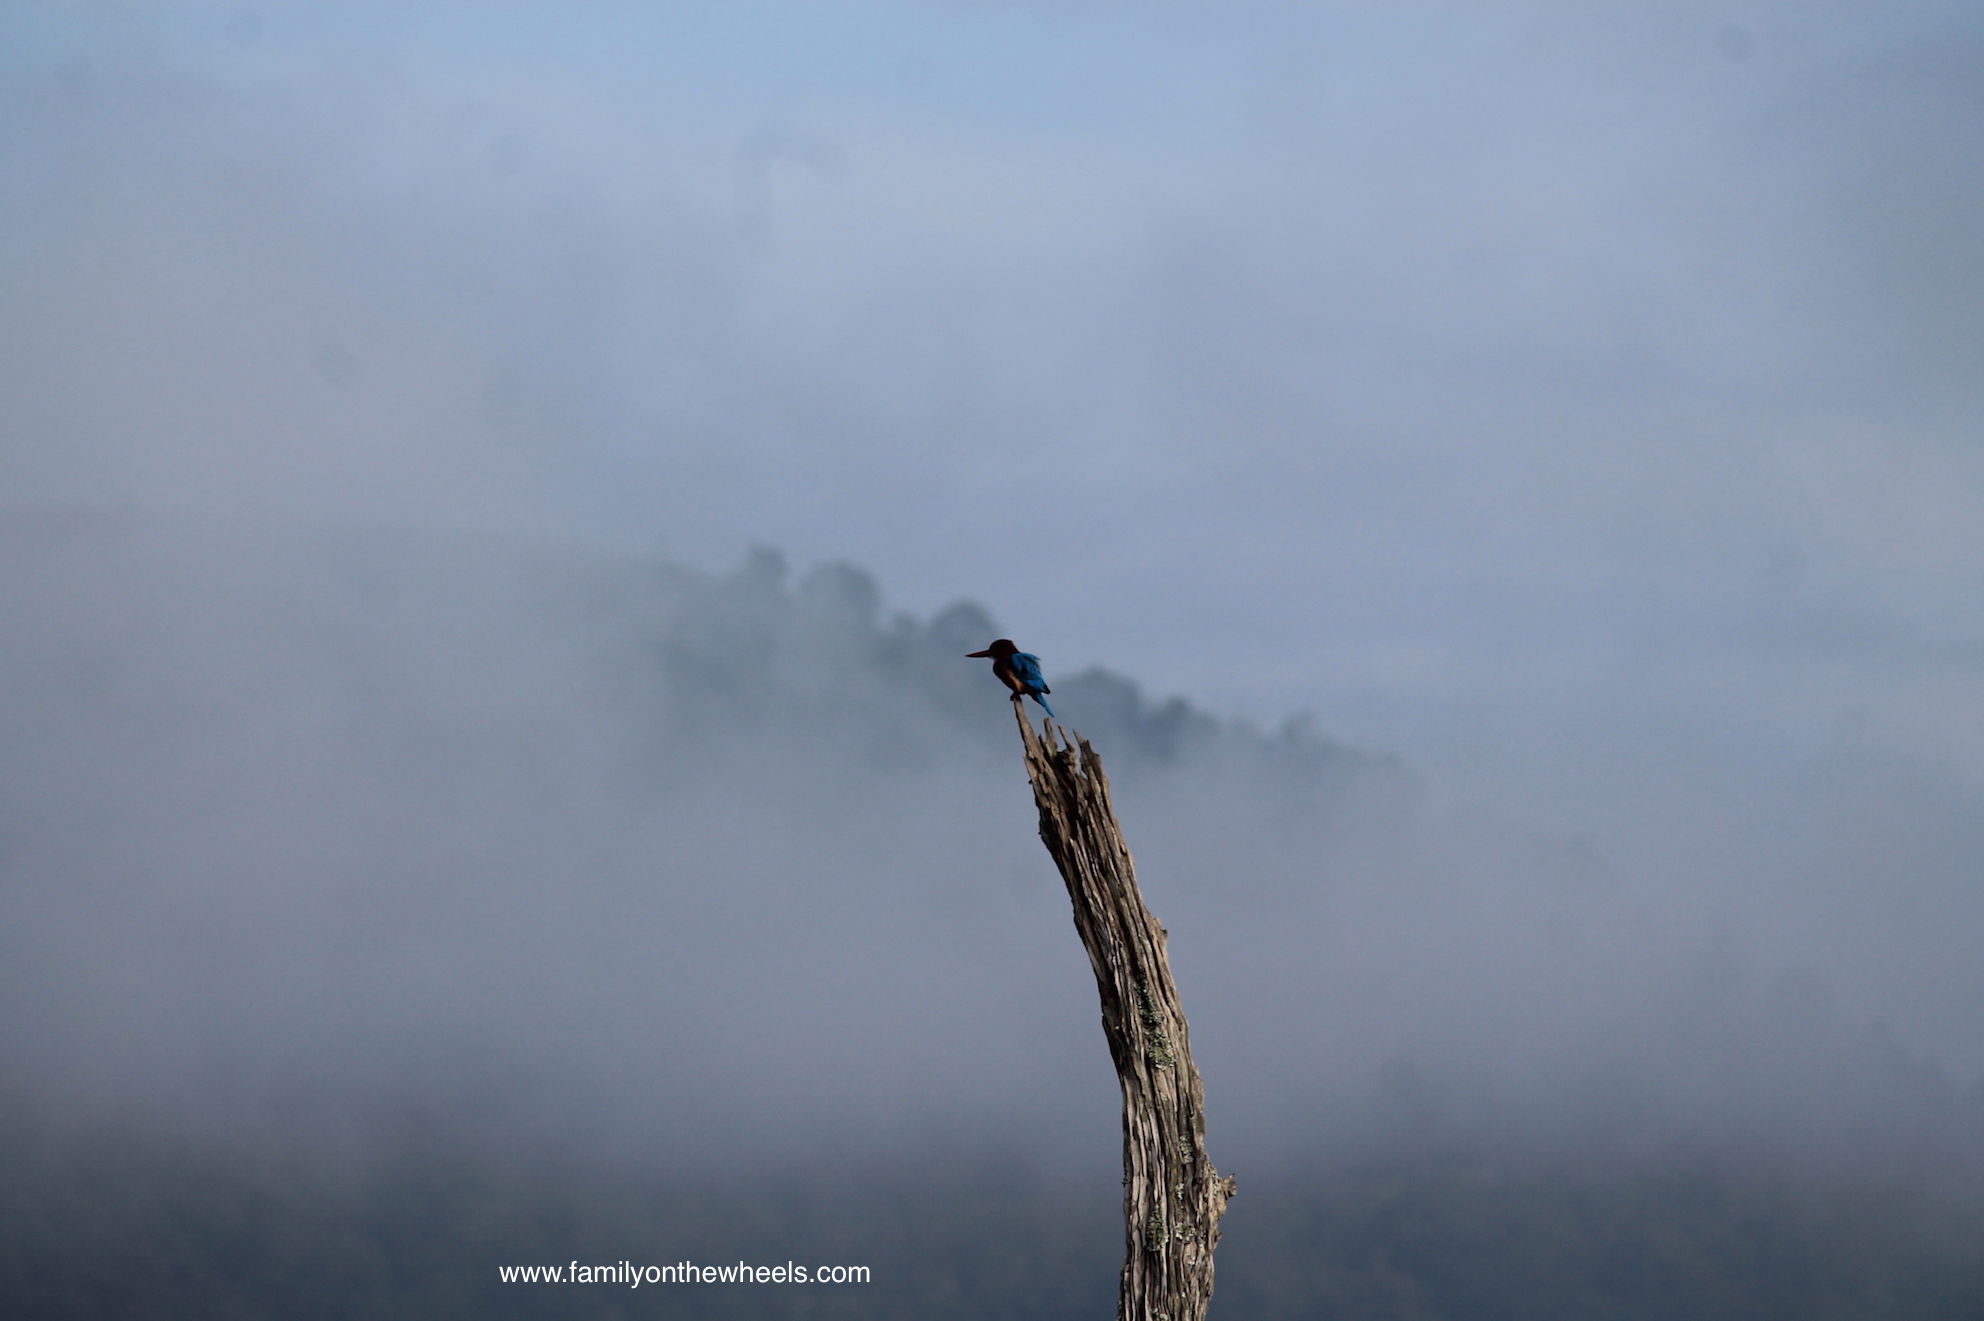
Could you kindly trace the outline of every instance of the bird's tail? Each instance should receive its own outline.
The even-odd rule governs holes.
[[[1036,693],[1031,693],[1030,695],[1036,703],[1040,705],[1047,713],[1051,718],[1056,715],[1043,697]]]

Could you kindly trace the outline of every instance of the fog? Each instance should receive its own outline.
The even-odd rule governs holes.
[[[1042,656],[1059,715],[1102,753],[1183,993],[1222,1169],[1376,1168],[1495,1148],[1531,1161],[1822,1160],[1913,1188],[1970,1180],[1984,1135],[1982,455],[1984,30],[1966,6],[879,6],[17,6],[0,12],[0,747],[0,1076],[12,1132],[73,1123],[80,1153],[130,1122],[223,1168],[252,1133],[289,1151],[372,1150],[385,1115],[652,1168],[848,1179],[863,1159],[948,1182],[988,1151],[1113,1196],[1118,1101],[1065,894],[1037,838],[1009,704],[973,651],[1004,635]],[[1279,1305],[1264,1264],[1239,1285],[1265,1315]]]

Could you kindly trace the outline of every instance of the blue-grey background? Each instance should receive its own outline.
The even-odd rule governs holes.
[[[1241,1174],[1220,1294],[1263,1316],[1973,1315],[1984,1299],[1975,1175],[1984,1132],[1984,517],[1984,20],[1964,4],[1367,5],[934,3],[885,5],[10,5],[0,11],[0,1075],[11,1178],[7,1290],[44,1314],[347,1314],[632,1307],[617,1295],[469,1295],[504,1260],[810,1252],[891,1262],[888,1288],[825,1304],[877,1315],[1057,1315],[1108,1306],[1117,1104],[1085,966],[1033,823],[1007,707],[974,651],[1001,634],[1042,655],[1060,712],[1103,751],[1192,1017],[1218,1161]]]

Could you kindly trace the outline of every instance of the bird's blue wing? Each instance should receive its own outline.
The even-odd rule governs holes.
[[[1037,656],[1029,653],[1015,653],[1012,658],[1013,667],[1017,676],[1030,692],[1048,692]]]
[[[1036,656],[1026,653],[1015,653],[1012,659],[1013,669],[1023,688],[1051,717],[1054,713],[1043,695],[1051,691],[1046,685]]]

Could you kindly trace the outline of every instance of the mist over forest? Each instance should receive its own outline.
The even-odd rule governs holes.
[[[1009,704],[971,651],[1001,630],[984,608],[961,602],[926,620],[887,611],[875,580],[843,563],[795,574],[769,549],[724,574],[501,538],[357,528],[288,529],[45,510],[5,522],[7,615],[35,623],[10,645],[4,1046],[20,1240],[60,1260],[128,1260],[149,1235],[206,1261],[211,1284],[166,1284],[197,1311],[234,1297],[288,1311],[297,1270],[341,1277],[322,1314],[397,1295],[401,1253],[431,1263],[406,1308],[539,1307],[485,1286],[494,1265],[566,1251],[728,1252],[797,1235],[815,1252],[883,1253],[893,1285],[847,1314],[913,1315],[964,1273],[992,1315],[1073,1315],[1111,1276],[1116,1099],[1065,897],[1034,832]],[[1844,1014],[1815,970],[1784,970],[1676,920],[1591,848],[1491,821],[1431,820],[1410,767],[1293,722],[1266,732],[1096,670],[1054,680],[1056,711],[1104,753],[1190,1008],[1222,1166],[1243,1173],[1222,1290],[1304,1311],[1336,1289],[1370,1315],[1407,1315],[1425,1290],[1557,1288],[1574,1316],[1607,1286],[1566,1276],[1680,1228],[1709,1253],[1726,1234],[1769,1229],[1759,1262],[1641,1263],[1647,1305],[1788,1289],[1843,1236],[1890,1233],[1850,1292],[1914,1272],[1967,1307],[1977,1299],[1975,1237],[1984,1093],[1883,1027]],[[1419,1267],[1389,1267],[1388,1214],[1434,1240]],[[1627,1244],[1558,1246],[1596,1200]],[[106,1297],[93,1272],[74,1264],[53,1305]],[[1002,1253],[1056,1285],[1044,1295],[996,1281]],[[1487,1233],[1494,1269],[1441,1260]],[[232,1252],[268,1279],[236,1279]]]
[[[1005,635],[1042,658],[1059,718],[1101,753],[1190,1017],[1218,1166],[1237,1175],[1212,1315],[1367,1319],[1984,1316],[1984,451],[1983,29],[1972,5],[601,4],[10,5],[0,9],[0,1116],[0,1310],[11,1316],[1094,1316],[1108,1308],[1120,1252],[1118,1096],[1064,890],[1038,838],[1010,704],[976,651]],[[682,1260],[869,1264],[861,1290],[499,1285],[503,1264]]]

